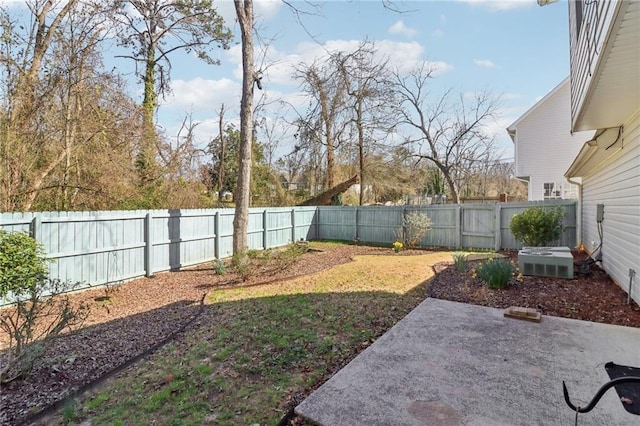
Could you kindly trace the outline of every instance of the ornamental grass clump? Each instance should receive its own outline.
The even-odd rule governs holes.
[[[465,272],[467,268],[467,254],[462,252],[457,252],[452,255],[454,264],[456,268],[459,272]]]
[[[491,289],[502,289],[506,287],[513,276],[517,275],[517,270],[514,264],[507,260],[503,259],[490,259],[487,261],[482,263],[476,267],[474,275],[482,279]]]

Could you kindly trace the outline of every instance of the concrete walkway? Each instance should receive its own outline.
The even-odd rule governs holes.
[[[574,425],[575,413],[563,402],[562,381],[566,381],[573,404],[585,406],[603,384],[610,380],[603,365],[610,360],[618,364],[640,367],[640,328],[623,327],[545,316],[539,324],[504,317],[502,310],[428,298],[396,325],[295,408],[297,413],[321,425],[431,425]],[[640,417],[629,413],[624,409],[615,390],[610,389],[591,412],[578,415],[578,425],[640,425]]]

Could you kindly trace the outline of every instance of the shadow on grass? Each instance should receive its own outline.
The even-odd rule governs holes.
[[[219,302],[204,306],[202,312],[189,327],[172,341],[96,389],[80,397],[80,402],[47,420],[47,424],[62,424],[64,420],[91,419],[94,424],[146,424],[153,420],[160,424],[276,424],[294,401],[311,392],[425,299],[427,281],[402,294],[379,291],[280,295]],[[6,389],[0,395],[4,413],[0,423],[18,423],[53,400],[50,395],[59,399],[74,389],[148,349],[198,313],[199,307],[191,301],[183,301],[151,311],[86,328],[72,335],[60,338],[48,353],[47,360],[33,376]]]

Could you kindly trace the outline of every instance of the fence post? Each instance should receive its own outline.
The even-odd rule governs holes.
[[[146,277],[153,277],[153,253],[152,230],[152,221],[153,217],[151,212],[147,212],[145,219],[145,273]]]
[[[268,234],[267,222],[267,218],[268,214],[267,209],[264,209],[262,214],[263,218],[262,217],[263,223],[263,250],[267,250]]]
[[[462,234],[463,230],[462,229],[462,209],[461,205],[457,204],[455,208],[456,215],[455,216],[456,239],[456,248],[461,250],[462,246],[463,237]]]
[[[215,237],[214,244],[214,255],[216,259],[220,259],[220,246],[221,242],[220,233],[220,212],[216,211],[214,218],[214,233]]]
[[[501,248],[501,234],[502,230],[501,225],[501,211],[502,207],[500,203],[496,203],[495,212],[495,219],[494,223],[495,233],[495,242],[494,247],[495,251],[499,251]]]
[[[35,240],[41,243],[40,238],[40,233],[42,229],[42,219],[40,214],[35,214],[32,219],[31,223],[30,236]]]
[[[321,207],[317,206],[315,208],[315,212],[314,216],[315,220],[315,226],[316,230],[315,235],[315,239],[320,239],[320,208]]]
[[[404,205],[402,209],[401,221],[402,237],[402,242],[406,244],[407,242],[406,215],[406,205]]]
[[[295,243],[296,241],[296,222],[295,218],[296,212],[295,208],[292,208],[291,212],[291,216],[292,236],[292,243]]]

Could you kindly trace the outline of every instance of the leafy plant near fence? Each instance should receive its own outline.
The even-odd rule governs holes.
[[[527,208],[523,213],[516,214],[511,218],[510,229],[516,240],[526,246],[534,246],[538,247],[547,245],[560,237],[564,229],[562,223],[565,213],[562,206],[547,207],[543,206],[535,206]]]
[[[0,329],[8,335],[9,347],[0,369],[0,386],[27,375],[42,356],[49,341],[65,329],[82,323],[88,314],[87,306],[72,306],[68,297],[61,294],[72,289],[74,285],[56,280],[49,280],[47,276],[47,261],[44,256],[44,248],[27,234],[22,232],[10,233],[0,229],[0,298],[7,298],[14,304],[0,311]]]
[[[429,230],[431,230],[432,224],[430,217],[426,213],[414,211],[406,215],[403,219],[403,226],[396,233],[397,240],[404,242],[404,245],[408,247],[416,247]]]

